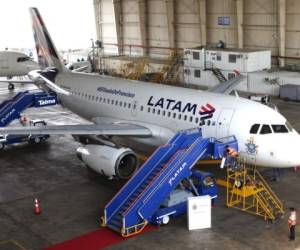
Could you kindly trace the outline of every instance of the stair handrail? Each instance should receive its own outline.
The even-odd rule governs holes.
[[[107,204],[105,207],[105,211],[109,205],[111,205],[112,202],[117,199],[117,196],[129,185],[130,181],[131,180],[138,175],[140,171],[142,171],[143,166],[152,160],[152,159],[161,148],[165,147],[170,146],[169,150],[167,150],[165,154],[160,158],[162,158],[170,152],[173,148],[172,146],[174,146],[179,137],[175,139],[175,140],[171,145],[167,143],[157,148],[154,152],[147,160],[139,169],[140,170],[136,171],[130,179],[114,196]],[[128,198],[131,194],[133,194],[136,189],[132,189],[132,190],[126,198],[123,203],[122,201],[119,206],[112,212],[110,217],[108,218],[105,217],[105,222],[106,224],[108,220],[112,218],[115,213],[123,204]],[[144,180],[149,176],[147,175],[145,175],[142,179],[137,186],[140,186]],[[155,165],[151,168],[153,169],[157,167],[160,163],[158,160]]]
[[[124,216],[127,215],[130,209],[143,194],[147,188],[149,186],[157,179],[164,170],[169,164],[171,162],[182,152],[185,150],[178,150],[164,166],[153,178],[147,185],[142,192],[142,193],[139,194],[126,210],[123,214]]]
[[[145,192],[146,189],[147,191],[147,187],[151,184],[156,180],[157,180],[160,175],[165,169],[166,167],[170,165],[174,158],[175,159],[180,152],[185,151],[186,151],[177,162],[173,168],[179,164],[180,162],[181,164],[181,159],[185,156],[186,152],[191,149],[194,144],[200,139],[202,140],[203,139],[202,137],[198,137],[191,145],[188,149],[181,150],[177,151],[167,164],[157,173],[149,184],[144,188],[143,192],[139,194],[139,195],[131,204],[126,210],[123,214],[125,216],[129,213],[130,209],[134,206],[139,199]],[[167,176],[169,176],[172,169],[171,169],[167,175],[159,182],[155,189],[151,191],[143,201],[142,203],[145,204],[146,200],[148,200],[153,193],[153,192],[157,190],[158,187],[160,187],[161,183],[165,180]],[[140,209],[144,206],[142,206],[138,209]],[[143,218],[141,215],[140,216]],[[172,158],[172,161],[171,160]]]
[[[267,202],[263,201],[262,197],[259,195],[260,194],[255,192],[255,197],[259,203],[262,207],[263,209],[270,219],[275,219],[274,214],[273,216],[273,212],[272,214],[271,211],[267,206],[266,204],[268,204]],[[252,186],[253,191],[255,191],[253,187]]]
[[[174,170],[175,166],[173,168],[169,170],[169,171],[165,176],[164,178],[160,180],[160,182],[156,185],[155,189],[154,189],[149,193],[145,199],[143,199],[141,207],[138,210],[140,211],[145,205],[153,195],[153,194],[157,192],[157,190],[168,177],[169,179],[171,172],[172,174],[172,170]],[[199,155],[194,162],[189,165],[194,166],[197,161],[206,153],[207,149],[206,147]],[[193,148],[194,147],[190,147],[188,151],[187,149],[186,151],[181,158],[176,164],[176,168],[178,165],[179,164],[181,164],[183,159],[187,155],[189,150]],[[208,144],[209,142],[209,140],[208,139],[198,138],[197,139],[192,145],[194,145],[199,139],[202,140]],[[144,219],[140,212],[137,213]]]
[[[257,169],[254,170],[255,174],[257,174],[264,187],[271,195],[274,200],[277,204],[277,205],[281,210],[283,213],[283,204],[278,197],[272,190],[265,180],[264,179]]]

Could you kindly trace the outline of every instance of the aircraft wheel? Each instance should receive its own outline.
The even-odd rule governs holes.
[[[164,216],[162,219],[162,223],[163,225],[167,225],[168,224],[170,220],[170,216],[166,215],[168,216]]]
[[[38,144],[39,142],[40,144],[41,140],[39,137],[35,137],[34,139],[34,143]]]
[[[8,88],[8,90],[14,90],[15,86],[13,85],[15,84],[9,83]]]

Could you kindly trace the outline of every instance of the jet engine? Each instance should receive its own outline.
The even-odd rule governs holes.
[[[128,148],[115,148],[107,146],[101,145],[94,145],[90,144],[85,146],[77,148],[77,154],[78,158],[84,162],[88,166],[95,171],[110,178],[115,177],[122,179],[127,179],[134,173],[138,166],[138,158],[136,154],[132,150]]]

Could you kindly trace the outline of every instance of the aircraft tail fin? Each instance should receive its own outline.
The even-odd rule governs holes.
[[[41,69],[49,68],[50,67],[54,67],[60,72],[65,71],[65,68],[60,58],[56,48],[51,38],[42,18],[37,8],[30,8],[30,12],[32,20],[32,24],[36,49],[38,58],[38,62]]]

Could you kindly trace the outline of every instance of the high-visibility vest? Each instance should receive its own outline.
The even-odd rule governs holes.
[[[296,211],[292,211],[290,214],[288,221],[289,225],[294,226],[296,225]]]
[[[233,157],[237,157],[238,155],[237,150],[236,152],[233,148],[229,147],[228,150],[228,152],[229,156]]]

